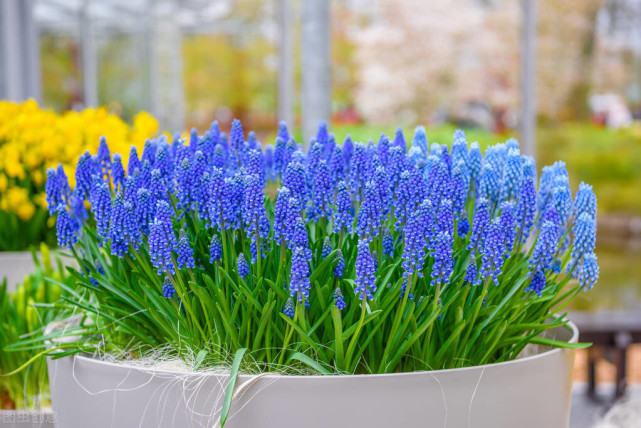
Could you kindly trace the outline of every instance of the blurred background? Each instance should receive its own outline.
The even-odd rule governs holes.
[[[535,155],[539,169],[561,158],[566,161],[574,190],[582,180],[593,185],[599,200],[597,252],[602,276],[595,289],[578,297],[573,310],[593,315],[615,335],[627,331],[630,340],[605,345],[597,355],[597,381],[620,382],[620,369],[628,383],[641,382],[641,348],[633,344],[638,338],[641,321],[641,0],[329,0],[0,0],[0,99],[29,103],[0,109],[0,189],[0,219],[4,226],[31,224],[34,238],[14,248],[7,242],[18,242],[8,235],[3,250],[24,250],[40,239],[54,243],[42,216],[44,168],[56,165],[60,152],[52,149],[38,156],[2,146],[2,138],[30,139],[12,126],[8,117],[44,115],[32,128],[52,123],[66,132],[46,136],[68,155],[70,165],[86,147],[97,147],[97,136],[113,130],[124,149],[160,132],[184,132],[195,126],[202,133],[216,119],[226,131],[233,118],[241,119],[246,130],[254,130],[262,143],[273,143],[279,120],[285,120],[296,130],[297,140],[308,141],[319,120],[328,120],[339,142],[349,133],[357,140],[377,139],[382,132],[391,135],[399,124],[409,136],[418,124],[426,125],[429,142],[450,143],[454,129],[464,129],[469,141],[479,141],[482,146],[516,136],[527,154]],[[82,112],[86,124],[90,114],[94,129],[80,131],[68,111]],[[576,379],[586,381],[590,355],[580,353]],[[80,138],[77,151],[67,148],[73,138]],[[623,359],[612,351],[623,347]]]

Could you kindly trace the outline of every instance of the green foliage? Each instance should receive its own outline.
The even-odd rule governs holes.
[[[41,208],[37,208],[33,217],[26,221],[22,220],[15,213],[0,210],[0,241],[0,251],[18,251],[26,249],[40,242],[43,242],[50,246],[56,246],[56,234],[55,227],[49,227],[48,224],[49,219],[47,211]]]
[[[163,278],[151,264],[146,242],[132,256],[112,257],[108,243],[100,248],[94,229],[86,227],[73,251],[86,272],[72,272],[83,292],[65,299],[70,308],[84,311],[94,323],[85,325],[86,347],[107,345],[107,350],[171,346],[175,356],[187,359],[200,350],[208,351],[202,365],[226,365],[240,349],[247,348],[246,366],[256,371],[287,371],[298,367],[322,373],[382,373],[462,367],[504,361],[515,358],[528,343],[543,343],[536,337],[545,330],[566,324],[562,307],[581,290],[567,275],[551,273],[541,297],[524,291],[531,279],[526,276],[528,256],[522,247],[515,248],[505,264],[497,286],[487,280],[481,285],[473,286],[463,280],[470,252],[458,237],[455,243],[455,266],[450,283],[441,287],[429,285],[432,260],[426,264],[423,277],[411,277],[413,299],[402,293],[403,277],[402,259],[385,256],[378,251],[377,290],[373,300],[363,302],[354,292],[355,264],[358,236],[349,234],[332,234],[328,222],[310,223],[308,227],[313,254],[311,263],[309,307],[300,302],[292,319],[281,313],[290,294],[287,288],[291,256],[285,245],[270,238],[266,244],[272,249],[260,263],[251,265],[251,273],[245,280],[237,275],[236,258],[242,253],[250,260],[249,241],[242,229],[222,233],[223,262],[209,263],[208,245],[212,232],[195,213],[185,213],[178,227],[186,228],[199,268],[178,270],[171,278],[177,294],[172,298],[163,298]],[[321,255],[324,236],[329,236],[333,246],[342,250],[346,263],[344,277],[338,280],[334,275],[336,249],[323,260]],[[334,306],[334,291],[338,285],[342,288],[347,306],[342,312]],[[267,216],[273,216],[273,201],[266,200]],[[401,255],[403,242],[397,238],[394,252]],[[372,239],[371,248],[381,248],[380,236]],[[545,342],[553,346],[569,346],[562,343]]]

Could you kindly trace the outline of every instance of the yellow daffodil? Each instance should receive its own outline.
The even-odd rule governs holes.
[[[46,177],[46,169],[62,163],[73,188],[75,180],[75,166],[78,159],[86,150],[96,153],[101,135],[105,136],[112,153],[121,153],[123,164],[127,165],[130,148],[134,144],[141,153],[145,140],[155,136],[158,130],[158,122],[149,113],[141,112],[135,117],[131,126],[105,108],[89,108],[80,112],[70,111],[58,115],[53,110],[41,109],[33,99],[22,103],[0,101],[0,209],[7,212],[14,213],[24,222],[32,218],[36,211],[46,207],[44,188]]]

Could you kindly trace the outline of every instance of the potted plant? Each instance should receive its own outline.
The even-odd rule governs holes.
[[[17,346],[16,342],[22,339],[32,342],[38,337],[42,328],[54,319],[57,314],[53,307],[59,299],[67,294],[64,289],[70,289],[69,279],[59,257],[55,256],[55,266],[52,262],[49,248],[43,242],[40,246],[39,257],[34,250],[32,255],[35,269],[32,273],[25,277],[13,292],[8,291],[6,278],[0,289],[0,425],[23,427],[30,426],[53,427],[55,418],[51,410],[49,383],[45,361],[37,357],[40,351],[27,346]]]
[[[48,176],[50,209],[57,212],[58,242],[77,258],[79,269],[72,272],[82,291],[67,299],[67,305],[86,317],[63,347],[52,346],[49,365],[54,407],[63,426],[183,426],[325,426],[332,424],[359,427],[407,426],[562,427],[568,424],[573,349],[579,347],[576,329],[565,317],[564,307],[582,290],[593,287],[599,272],[594,253],[596,199],[591,187],[582,183],[573,200],[567,171],[562,161],[543,169],[539,180],[533,159],[522,155],[515,139],[482,150],[457,130],[451,147],[428,142],[423,127],[418,127],[409,146],[400,127],[393,138],[382,135],[377,144],[353,142],[349,136],[339,146],[322,122],[307,154],[291,137],[282,122],[275,145],[262,148],[252,132],[245,138],[240,121],[234,121],[228,138],[215,122],[203,137],[192,131],[188,141],[148,140],[141,157],[131,156],[127,171],[111,157],[107,142],[102,142],[96,155],[79,161],[73,192],[62,173]],[[88,200],[92,215],[71,200]],[[47,334],[46,339],[72,334],[64,331]]]

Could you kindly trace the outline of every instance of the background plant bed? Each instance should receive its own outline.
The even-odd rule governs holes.
[[[225,427],[245,427],[317,428],[332,426],[379,428],[394,426],[431,428],[436,427],[461,428],[568,427],[574,349],[529,349],[533,354],[509,362],[457,369],[378,375],[319,376],[269,376],[261,379],[238,395],[231,406],[230,417]],[[212,427],[219,415],[228,379],[226,374],[152,370],[80,356],[48,361],[53,405],[59,424],[67,428],[91,426],[95,428],[117,426],[164,427]],[[558,328],[548,331],[547,337],[576,343],[578,331],[572,323],[569,328]],[[237,388],[253,377],[241,375],[238,379]]]

